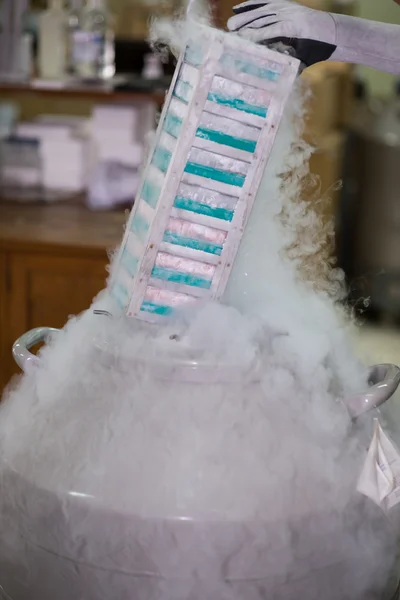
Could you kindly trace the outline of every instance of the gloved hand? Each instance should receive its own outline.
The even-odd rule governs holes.
[[[307,66],[331,58],[337,47],[336,21],[331,13],[310,9],[294,2],[287,0],[249,0],[234,7],[232,11],[236,14],[228,20],[228,27],[231,31],[235,31],[249,39],[259,43],[269,43],[281,42],[293,48],[298,59]]]
[[[331,13],[310,9],[288,0],[249,0],[233,8],[235,15],[228,22],[228,28],[251,40],[268,45],[279,42],[292,47],[298,59],[306,66],[325,60],[330,60],[360,64],[400,76],[400,27],[396,25],[372,21],[340,14]]]

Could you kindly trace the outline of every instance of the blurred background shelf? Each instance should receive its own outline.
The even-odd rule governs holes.
[[[51,87],[42,85],[28,84],[15,84],[0,82],[0,99],[3,101],[10,97],[16,100],[25,96],[35,96],[38,101],[44,98],[48,98],[52,100],[57,99],[65,101],[81,100],[89,102],[114,102],[119,103],[142,102],[154,102],[158,105],[162,105],[168,86],[154,91],[138,90],[122,90],[107,86],[94,86],[74,85]]]

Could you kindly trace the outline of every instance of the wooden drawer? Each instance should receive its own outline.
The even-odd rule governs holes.
[[[104,260],[95,258],[56,256],[42,253],[34,254],[17,253],[8,255],[0,254],[0,281],[2,285],[0,296],[0,313],[2,317],[0,352],[2,366],[0,381],[2,388],[12,375],[19,371],[11,356],[12,343],[23,333],[32,328],[40,326],[62,327],[71,315],[78,314],[89,307],[94,297],[105,287],[107,257],[104,251]]]

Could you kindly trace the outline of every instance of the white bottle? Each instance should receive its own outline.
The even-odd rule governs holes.
[[[48,9],[41,14],[39,18],[39,69],[40,75],[43,79],[58,80],[64,78],[66,70],[66,15],[63,9],[63,0],[49,0],[48,5]]]
[[[86,5],[82,12],[79,31],[75,32],[74,43],[74,64],[76,73],[83,79],[99,80],[112,78],[115,72],[114,35],[110,23],[110,17],[107,12],[106,0],[88,0]]]

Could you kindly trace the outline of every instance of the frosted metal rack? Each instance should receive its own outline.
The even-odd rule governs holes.
[[[113,266],[110,285],[111,295],[127,315],[150,321],[168,316],[178,307],[185,306],[202,298],[216,299],[222,295],[275,138],[285,105],[299,69],[299,60],[215,29],[199,27],[198,35],[187,46],[178,63],[159,124],[153,149],[145,169],[135,204],[129,219],[122,244]]]

